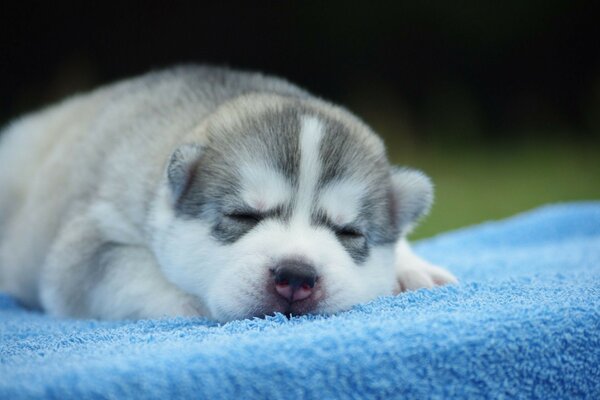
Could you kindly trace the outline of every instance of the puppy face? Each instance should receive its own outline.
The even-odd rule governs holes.
[[[171,201],[161,226],[156,252],[165,274],[172,282],[201,299],[213,318],[223,321],[280,312],[288,314],[321,313],[335,312],[382,295],[391,294],[395,287],[394,244],[405,229],[428,208],[431,198],[431,186],[424,176],[413,171],[393,171],[388,164],[382,142],[359,121],[339,109],[316,108],[302,103],[286,103],[260,109],[224,110],[204,126],[208,140],[202,145],[183,145],[172,156],[167,169],[167,185]]]

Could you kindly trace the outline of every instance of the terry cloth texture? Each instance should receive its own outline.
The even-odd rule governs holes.
[[[445,234],[416,244],[416,251],[428,259],[448,267],[461,281],[459,286],[424,290],[379,299],[334,316],[308,316],[288,319],[281,315],[220,325],[201,319],[181,319],[108,322],[60,319],[23,309],[8,296],[0,296],[0,399],[36,398],[154,398],[319,399],[342,398],[572,398],[600,399],[600,202],[547,206],[503,221],[489,223]]]

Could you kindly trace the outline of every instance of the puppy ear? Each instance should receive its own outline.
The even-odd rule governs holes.
[[[166,171],[168,182],[174,201],[177,201],[185,192],[193,180],[197,166],[201,158],[203,151],[202,145],[192,143],[182,145],[175,150],[171,156]]]
[[[391,197],[392,214],[395,219],[398,230],[402,235],[408,233],[415,225],[417,221],[428,213],[433,201],[433,185],[430,178],[420,171],[408,168],[393,167],[391,173],[392,188]]]

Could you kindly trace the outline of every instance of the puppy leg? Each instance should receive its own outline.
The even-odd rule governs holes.
[[[396,252],[396,266],[398,285],[397,292],[408,291],[423,288],[430,288],[438,285],[453,284],[458,282],[456,278],[448,271],[442,268],[429,263],[413,253],[406,239],[403,239],[397,243]]]
[[[54,245],[44,266],[40,282],[41,299],[44,309],[56,315],[98,318],[104,319],[143,318],[155,318],[167,316],[187,316],[204,314],[196,299],[180,290],[164,278],[152,253],[144,247],[120,244],[106,240],[91,220],[84,217],[71,221],[61,232]]]

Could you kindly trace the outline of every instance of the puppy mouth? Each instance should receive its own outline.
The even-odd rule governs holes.
[[[313,293],[308,297],[304,299],[291,302],[279,295],[272,285],[266,290],[260,305],[253,316],[261,318],[278,313],[284,314],[288,318],[301,315],[316,313],[320,302],[324,297],[324,290],[320,284]]]
[[[299,302],[273,305],[268,305],[261,307],[261,311],[257,311],[252,317],[263,318],[274,315],[278,313],[285,315],[287,318],[314,313],[316,307],[310,306],[307,301],[302,301],[306,304],[299,304]]]
[[[309,314],[313,312],[316,308],[316,302],[309,298],[304,300],[298,301],[291,303],[287,302],[284,307],[280,312],[288,317]]]

